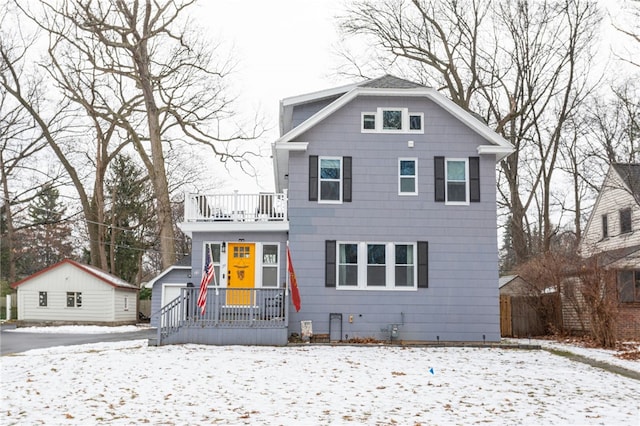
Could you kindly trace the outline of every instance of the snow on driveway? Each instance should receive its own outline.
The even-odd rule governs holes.
[[[41,349],[0,358],[3,387],[0,416],[3,424],[152,424],[175,425],[215,424],[306,425],[424,425],[488,423],[501,424],[573,424],[638,425],[640,416],[640,382],[539,350],[488,349],[484,348],[360,346],[311,346],[265,347],[185,345],[148,347],[145,340]]]

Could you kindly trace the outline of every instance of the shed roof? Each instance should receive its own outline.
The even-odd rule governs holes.
[[[70,265],[83,271],[95,277],[113,287],[134,290],[140,290],[137,286],[119,278],[96,267],[80,263],[69,259],[64,260],[37,272],[15,283],[11,284],[11,287],[15,289],[21,285],[26,283],[37,277],[45,274],[66,264]]]

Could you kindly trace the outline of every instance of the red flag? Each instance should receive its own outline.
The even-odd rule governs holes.
[[[203,276],[201,281],[199,295],[197,301],[197,305],[201,310],[201,315],[204,315],[206,306],[207,291],[207,287],[213,278],[215,283],[215,269],[211,260],[208,248],[207,246],[207,250],[206,256]]]
[[[291,291],[292,301],[297,312],[301,309],[301,300],[298,287],[296,278],[290,254],[289,247],[287,247],[287,251],[288,269],[290,281],[290,287]]]

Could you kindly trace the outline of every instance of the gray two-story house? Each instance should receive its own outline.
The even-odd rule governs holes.
[[[168,270],[152,282],[154,310],[161,312],[151,320],[159,329],[159,343],[186,342],[222,344],[285,344],[291,334],[301,334],[303,322],[316,335],[326,335],[331,341],[357,339],[409,341],[496,341],[500,340],[496,206],[496,162],[513,152],[513,147],[480,120],[432,89],[390,75],[373,80],[281,100],[280,111],[280,137],[273,145],[275,194],[186,195],[184,221],[180,226],[192,239],[192,269],[180,269],[181,277]],[[209,287],[205,312],[194,308],[205,263],[210,259],[216,272]],[[301,299],[301,310],[293,309],[288,291],[287,246],[290,254]]]

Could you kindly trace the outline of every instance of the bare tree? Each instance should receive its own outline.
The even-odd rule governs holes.
[[[554,227],[550,220],[552,180],[564,123],[580,105],[589,88],[587,81],[589,46],[600,19],[594,4],[579,0],[495,2],[488,0],[424,0],[392,0],[381,2],[366,0],[355,3],[340,23],[346,35],[364,35],[390,59],[386,63],[441,90],[464,109],[478,112],[501,134],[515,146],[516,152],[500,163],[505,187],[500,187],[501,204],[509,210],[509,228],[517,263],[524,262],[535,245],[548,250]],[[538,220],[542,229],[541,242],[534,242],[529,215]]]
[[[215,44],[198,36],[186,15],[193,1],[115,1],[68,0],[60,2],[41,0],[35,10],[29,9],[20,2],[15,5],[49,36],[49,61],[43,64],[49,75],[69,103],[80,109],[95,138],[95,155],[88,155],[96,170],[93,191],[94,199],[83,206],[84,210],[96,212],[95,217],[87,218],[88,228],[102,226],[104,222],[104,174],[111,160],[120,152],[131,147],[137,152],[150,177],[154,192],[162,267],[173,265],[175,258],[175,233],[171,213],[171,189],[166,168],[167,154],[182,144],[206,145],[223,162],[229,159],[239,162],[244,169],[251,172],[248,160],[253,152],[238,150],[229,144],[236,141],[249,141],[261,136],[262,128],[259,122],[247,132],[230,123],[233,119],[232,100],[226,94],[225,81],[232,68],[232,60],[219,57]],[[106,269],[106,255],[100,229],[95,229],[95,234],[90,235],[92,261]]]

